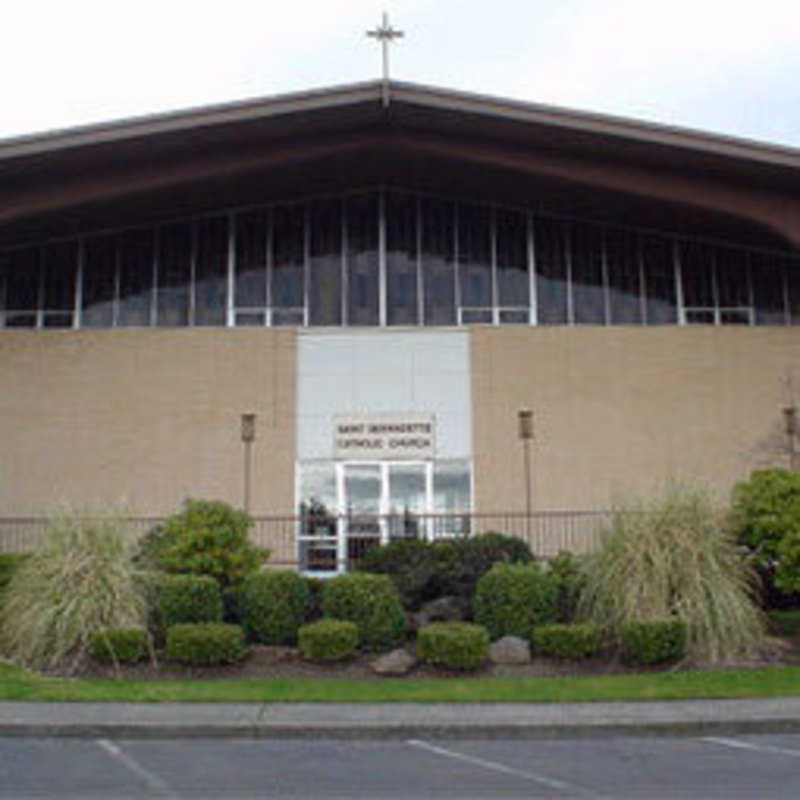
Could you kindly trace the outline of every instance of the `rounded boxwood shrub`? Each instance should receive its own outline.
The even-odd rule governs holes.
[[[96,659],[105,663],[134,663],[143,659],[147,654],[149,648],[148,633],[144,628],[132,628],[128,629],[111,629],[96,633],[92,636],[91,647],[91,655]]]
[[[358,627],[355,623],[342,620],[326,619],[321,620],[301,626],[298,631],[298,644],[301,657],[310,661],[325,662],[341,660],[354,656],[357,652],[359,641]]]
[[[223,502],[190,499],[185,502],[183,510],[165,520],[162,526],[149,537],[147,559],[157,564],[158,569],[168,572],[207,575],[216,579],[223,588],[241,581],[259,569],[267,554],[256,547],[248,538],[253,522],[247,514]]]
[[[560,623],[535,627],[532,632],[531,641],[536,651],[546,655],[567,659],[583,659],[595,654],[599,650],[601,643],[601,634],[599,628],[593,623],[565,624]]]
[[[323,591],[323,610],[326,617],[354,622],[358,626],[360,646],[366,649],[377,651],[391,649],[404,641],[406,626],[406,617],[393,583],[388,576],[357,572],[335,577],[328,581]]]
[[[209,576],[195,575],[179,575],[159,574],[153,580],[153,592],[155,607],[155,618],[160,626],[166,628],[173,625],[185,623],[218,622],[222,620],[223,612],[223,603],[219,585],[215,579]]]
[[[489,634],[483,626],[465,622],[436,622],[423,627],[418,631],[417,649],[420,660],[433,665],[462,670],[474,670],[486,662],[489,650]]]
[[[170,626],[167,630],[166,647],[166,658],[193,665],[210,665],[235,662],[241,659],[246,651],[244,632],[240,626],[223,623],[191,623]]]
[[[678,619],[667,620],[639,621],[628,622],[622,626],[621,635],[623,658],[627,663],[637,665],[652,665],[677,660],[686,653],[687,633],[686,623]]]
[[[246,579],[239,594],[239,606],[244,629],[251,638],[266,644],[294,644],[297,640],[298,627],[303,623],[309,602],[310,594],[307,580],[295,571],[280,571],[256,573]]]
[[[559,585],[557,579],[538,563],[526,564],[496,564],[478,581],[474,602],[474,614],[476,622],[486,627],[492,640],[508,635],[514,635],[525,639],[529,638],[534,627],[555,622],[558,616]]]

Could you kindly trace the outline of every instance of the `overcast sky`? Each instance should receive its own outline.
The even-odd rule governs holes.
[[[364,33],[378,23],[383,9],[406,36],[391,47],[391,74],[394,79],[660,122],[800,147],[800,2],[785,0],[672,0],[663,3],[644,0],[269,0],[95,2],[91,0],[5,0],[0,41],[1,74],[0,137],[254,97],[374,79],[380,76],[380,50]]]

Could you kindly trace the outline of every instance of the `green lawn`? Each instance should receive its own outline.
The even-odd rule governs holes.
[[[140,682],[43,678],[6,664],[0,664],[0,701],[238,702],[576,702],[665,700],[674,699],[766,697],[800,695],[800,667],[740,670],[651,673],[646,674],[544,679],[451,678],[432,680],[406,680],[378,679],[367,681],[313,680],[170,681]]]

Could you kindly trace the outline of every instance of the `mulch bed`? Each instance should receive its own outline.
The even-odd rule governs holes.
[[[349,661],[331,664],[313,664],[301,659],[296,649],[288,647],[253,645],[243,661],[234,664],[204,667],[184,665],[159,658],[156,664],[147,661],[132,665],[121,665],[118,675],[112,666],[90,661],[76,676],[83,678],[117,678],[134,681],[167,680],[237,680],[296,679],[300,678],[346,680],[382,679],[370,669],[370,663],[377,658],[377,654],[363,654]],[[477,671],[465,673],[439,669],[419,663],[404,678],[409,679],[450,678],[454,676],[467,677],[529,678],[616,674],[651,671],[665,671],[677,669],[674,665],[653,668],[629,667],[618,660],[600,656],[582,661],[564,661],[536,656],[529,665],[500,665],[490,664]],[[772,652],[761,659],[727,665],[731,668],[754,668],[767,666],[800,665],[800,636],[773,641]]]

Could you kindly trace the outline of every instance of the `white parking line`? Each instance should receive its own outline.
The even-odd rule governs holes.
[[[497,762],[490,761],[432,745],[421,740],[407,740],[407,744],[438,755],[458,760],[493,771],[511,775],[533,781],[549,788],[567,792],[573,796],[577,794],[593,798],[601,798],[595,793],[582,787],[540,774],[510,767]]]
[[[178,798],[164,781],[141,765],[135,760],[124,752],[116,745],[108,740],[104,739],[97,739],[96,744],[105,751],[113,758],[122,764],[146,783],[150,789],[156,792],[160,796],[168,798]]]
[[[713,743],[733,748],[749,750],[766,753],[772,753],[796,757],[800,757],[800,750],[777,747],[769,745],[760,745],[740,740],[727,738],[713,737],[703,737],[702,741]]]

